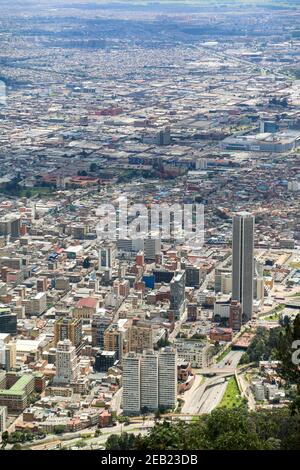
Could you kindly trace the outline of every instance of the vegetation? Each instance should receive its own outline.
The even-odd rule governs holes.
[[[287,409],[278,411],[249,413],[245,407],[233,409],[218,408],[209,415],[205,415],[198,420],[187,423],[181,421],[157,423],[144,437],[140,435],[135,436],[124,433],[120,436],[112,435],[107,439],[106,450],[225,450],[247,450],[300,449],[300,415],[291,416]]]
[[[9,434],[8,432],[3,432],[2,437],[3,443],[8,444],[6,443],[12,444],[23,443],[28,441],[32,441],[34,440],[36,436],[32,433],[28,432],[16,431]]]
[[[240,364],[246,364],[250,362],[255,362],[257,363],[262,360],[277,359],[278,356],[277,349],[279,341],[279,337],[282,329],[279,325],[278,328],[273,328],[269,330],[263,327],[259,327],[253,340],[246,353],[244,353],[241,359]]]
[[[300,314],[298,314],[293,323],[286,321],[285,328],[280,330],[278,345],[278,358],[281,362],[281,366],[278,372],[286,384],[286,387],[289,387],[296,383],[296,387],[294,399],[291,405],[292,414],[300,414],[300,369],[299,364],[300,356],[299,352],[300,330]]]
[[[235,377],[231,377],[228,382],[226,390],[224,395],[219,406],[220,407],[224,407],[230,409],[242,406],[245,402],[245,401],[246,400],[241,397],[240,393]]]
[[[220,355],[217,359],[217,363],[221,362],[232,349],[231,345],[230,347],[226,348]]]
[[[59,425],[55,426],[53,430],[54,434],[63,434],[65,432],[66,428],[64,425]]]

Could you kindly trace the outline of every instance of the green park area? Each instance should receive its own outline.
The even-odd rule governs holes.
[[[244,399],[241,397],[240,393],[235,377],[231,377],[228,382],[226,390],[222,399],[218,407],[224,407],[229,409],[236,408],[240,406],[244,403]]]

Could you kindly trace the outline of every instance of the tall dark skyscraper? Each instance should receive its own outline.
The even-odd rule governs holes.
[[[246,321],[252,319],[253,305],[254,264],[254,217],[250,214],[246,212],[237,213],[233,218],[232,258],[232,299],[241,302],[242,308],[243,320]]]

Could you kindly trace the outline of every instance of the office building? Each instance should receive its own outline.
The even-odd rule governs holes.
[[[116,254],[117,252],[116,245],[112,243],[105,243],[104,245],[100,247],[99,252],[99,270],[103,270],[110,269],[114,266],[115,262]]]
[[[144,256],[145,260],[152,261],[154,261],[157,255],[159,255],[161,251],[161,240],[158,238],[146,238],[144,241]]]
[[[76,350],[69,339],[64,340],[57,343],[56,360],[56,371],[55,382],[61,384],[68,385],[72,382],[77,381],[79,371],[77,358],[76,354]]]
[[[104,334],[109,325],[110,325],[112,320],[103,313],[95,313],[97,314],[93,315],[92,322],[92,346],[100,348],[102,351],[104,348]]]
[[[218,294],[222,293],[223,294],[227,294],[231,293],[232,289],[232,274],[231,270],[227,269],[216,269],[215,272],[215,293]]]
[[[4,236],[9,237],[12,239],[18,239],[20,236],[21,225],[21,221],[20,216],[13,214],[8,214],[0,220],[0,236]]]
[[[133,323],[129,330],[129,351],[133,351],[138,353],[142,353],[145,349],[152,349],[153,345],[153,332],[151,324],[141,321],[137,319],[133,319]]]
[[[47,296],[45,292],[38,292],[38,293],[29,299],[24,302],[25,304],[25,314],[28,316],[36,315],[40,315],[46,311],[47,307]]]
[[[118,324],[112,324],[105,330],[104,335],[104,350],[108,351],[112,351],[116,352],[116,356],[117,360],[122,360],[123,348],[123,337],[122,333],[119,329]]]
[[[17,333],[17,317],[16,315],[11,313],[10,308],[6,307],[1,307],[0,305],[0,333],[7,333],[12,335],[16,335]]]
[[[232,300],[236,300],[240,302],[242,306],[243,322],[247,321],[252,318],[253,306],[254,265],[254,218],[250,213],[243,212],[233,216],[233,228],[232,251]]]
[[[31,374],[25,374],[20,377],[16,376],[10,378],[12,385],[8,388],[4,388],[0,389],[0,406],[6,406],[9,413],[20,413],[29,405],[30,401],[30,396],[34,391],[34,376]],[[9,382],[6,378],[6,387]]]
[[[186,286],[189,287],[199,288],[201,277],[201,272],[199,267],[195,266],[186,266],[185,270],[186,276]]]
[[[230,305],[229,314],[229,325],[232,330],[238,331],[241,329],[242,323],[242,308],[240,302],[233,300]]]
[[[185,271],[177,271],[174,276],[170,283],[170,314],[174,320],[180,319],[183,312],[185,308]]]
[[[109,368],[113,366],[116,362],[117,358],[116,352],[112,351],[100,351],[96,354],[95,361],[95,370],[98,372],[107,372]]]
[[[62,317],[56,321],[54,326],[55,340],[55,346],[59,342],[69,338],[73,346],[77,347],[81,343],[82,337],[82,323],[81,319],[73,318],[64,318]]]

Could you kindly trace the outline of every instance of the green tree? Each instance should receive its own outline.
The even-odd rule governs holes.
[[[299,364],[296,364],[293,360],[293,355],[294,351],[293,347],[295,342],[300,340],[300,314],[298,314],[292,324],[288,323],[285,327],[284,331],[282,331],[279,337],[278,350],[278,356],[281,361],[281,365],[278,371],[281,376],[286,382],[288,384],[296,384],[296,395],[291,406],[291,410],[293,414],[300,413],[300,375]]]

